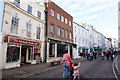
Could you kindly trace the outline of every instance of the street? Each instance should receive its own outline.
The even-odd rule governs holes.
[[[95,59],[92,61],[90,61],[86,60],[86,57],[82,63],[81,61],[80,72],[80,78],[114,78],[114,75],[112,71],[112,61],[110,60],[103,60],[102,62],[100,55],[95,61]],[[62,66],[60,65],[61,66],[57,68],[43,73],[29,77],[30,78],[62,78],[62,74],[63,70],[62,72]],[[77,62],[80,60],[76,59],[78,60],[74,60],[73,62]]]

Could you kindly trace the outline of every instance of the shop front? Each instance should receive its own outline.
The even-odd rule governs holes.
[[[73,48],[72,44],[65,42],[51,39],[50,38],[48,43],[47,41],[47,62],[57,61],[58,60],[62,60],[64,53],[65,55],[65,50],[68,50],[68,52],[71,56],[72,59],[73,55]]]
[[[4,40],[6,45],[5,50],[6,54],[5,61],[6,59],[5,64],[5,69],[16,67],[21,66],[21,65],[29,63],[30,64],[36,64],[36,56],[42,57],[41,56],[40,52],[41,54],[41,43],[36,41],[29,40],[23,39],[18,38],[9,36],[10,37],[5,38]]]

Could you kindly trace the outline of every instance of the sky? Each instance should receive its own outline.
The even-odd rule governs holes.
[[[114,38],[118,39],[118,0],[51,0],[54,2],[64,10],[72,16],[73,16],[73,21],[79,24],[84,23],[90,24],[98,31],[107,37]],[[39,1],[44,1],[42,0],[36,0]]]

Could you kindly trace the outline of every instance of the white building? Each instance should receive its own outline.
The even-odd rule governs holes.
[[[118,46],[120,51],[120,0],[118,3],[118,43],[119,45]]]
[[[113,51],[117,51],[118,49],[118,40],[116,38],[112,38],[112,47]]]
[[[42,62],[44,59],[44,43],[45,39],[44,37],[45,13],[44,15],[45,6],[43,5],[38,4],[35,0],[6,0],[5,3],[5,5],[3,21],[2,31],[4,40],[3,43],[3,48],[2,61],[3,59],[2,68],[5,69],[11,68],[15,67],[20,66],[21,62],[22,63],[26,64],[24,63],[36,64],[36,56],[38,56],[42,58]]]
[[[105,39],[106,50],[110,50],[111,46],[111,42],[106,38]]]
[[[89,30],[84,27],[83,26],[78,24],[78,23],[73,22],[73,32],[74,40],[74,44],[78,45],[76,46],[78,47],[74,48],[74,53],[73,54],[74,58],[79,58],[78,52],[84,52],[85,50],[88,51],[89,49],[89,37],[88,32]]]
[[[3,68],[2,67],[2,36],[1,29],[3,17],[4,4],[4,0],[0,0],[0,70]],[[1,70],[0,72],[0,76],[1,74]],[[1,79],[1,76],[0,77]]]

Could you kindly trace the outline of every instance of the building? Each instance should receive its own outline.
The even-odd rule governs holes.
[[[112,44],[112,50],[114,51],[118,51],[118,40],[116,38],[112,38],[112,42],[111,40]]]
[[[120,51],[120,0],[118,3],[118,47]]]
[[[106,49],[105,38],[104,34],[103,36],[102,34],[102,50],[105,51]]]
[[[73,20],[73,17],[61,8],[58,6],[53,2],[49,0],[47,0],[45,1],[46,13],[46,27],[47,25],[46,30],[46,40],[47,46],[45,52],[46,50],[46,62],[50,62],[55,60],[59,60],[62,59],[63,55],[65,50],[68,50],[68,52],[71,56],[72,58],[73,56],[73,22],[72,24]]]
[[[78,53],[80,52],[89,51],[89,37],[88,33],[89,31],[90,30],[86,29],[85,25],[83,28],[83,25],[79,25],[78,23],[74,22],[73,23],[73,33],[74,39],[73,37],[74,43],[75,44],[77,45],[75,49],[74,47],[74,54],[73,55],[74,59],[79,58],[80,57]]]
[[[2,24],[3,16],[4,4],[4,0],[0,0],[0,49],[1,53],[0,54],[0,71],[2,68],[2,31],[1,33],[2,26],[1,28]],[[0,74],[1,74],[1,73],[0,72]],[[1,77],[0,76],[0,78],[1,78]]]
[[[2,64],[2,68],[5,69],[16,67],[21,65],[22,64],[30,63],[31,64],[36,64],[36,56],[39,56],[44,62],[44,50],[45,38],[44,34],[45,26],[45,13],[44,15],[45,6],[39,4],[34,0],[32,3],[31,0],[6,0],[5,2],[4,9],[4,13],[3,22],[2,31],[4,40],[3,43],[3,49],[2,60],[3,58]]]

